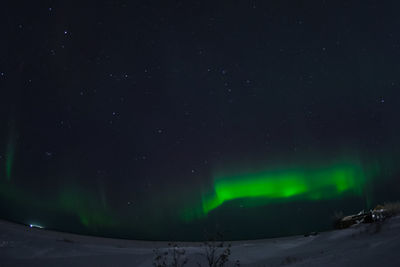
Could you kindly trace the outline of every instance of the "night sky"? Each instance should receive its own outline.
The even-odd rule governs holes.
[[[396,1],[269,1],[253,0],[231,1],[109,1],[5,1],[0,11],[0,217],[22,223],[42,225],[47,228],[96,235],[138,239],[179,240],[200,240],[220,231],[228,239],[250,239],[303,233],[309,231],[330,229],[334,211],[357,212],[383,202],[397,200],[400,189],[398,159],[400,155],[400,3]]]

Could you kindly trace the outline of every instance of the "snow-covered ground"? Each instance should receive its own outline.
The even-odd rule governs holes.
[[[233,241],[231,249],[230,262],[232,267],[235,260],[240,260],[240,266],[400,266],[400,216],[388,220],[381,225],[373,224],[365,224],[347,229],[321,233],[315,236],[297,236],[281,238],[247,241]],[[152,266],[154,255],[153,249],[157,248],[161,251],[169,246],[167,242],[133,241],[84,236],[32,228],[0,220],[0,266]],[[204,257],[204,248],[202,243],[188,243],[182,242],[178,245],[185,249],[188,260],[187,266],[196,266],[198,262],[203,266],[207,266]]]

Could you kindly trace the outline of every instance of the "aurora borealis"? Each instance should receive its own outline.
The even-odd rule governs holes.
[[[285,168],[281,165],[275,169],[254,171],[250,174],[248,171],[226,172],[216,172],[211,189],[203,192],[201,200],[201,205],[197,204],[182,211],[182,219],[190,222],[197,219],[206,217],[211,212],[219,208],[230,201],[239,200],[247,206],[266,207],[271,204],[278,203],[286,203],[288,204],[301,201],[310,202],[315,202],[327,200],[337,200],[352,197],[364,198],[366,207],[370,205],[368,198],[370,193],[368,189],[381,174],[380,167],[371,162],[366,167],[355,156],[352,159],[344,157],[332,162],[326,163],[321,163],[321,159],[315,161],[311,163],[304,164],[287,165]]]
[[[219,1],[210,3],[193,1],[117,1],[84,2],[78,7],[67,1],[14,3],[4,4],[4,42],[0,43],[0,218],[27,224],[41,225],[49,229],[123,238],[159,240],[199,240],[221,231],[227,239],[253,239],[331,229],[331,215],[338,211],[353,213],[387,201],[397,201],[399,193],[400,157],[400,66],[398,1],[379,3],[368,1],[362,5],[345,1]]]
[[[231,177],[217,177],[214,183],[215,196],[209,198],[205,198],[203,202],[203,209],[204,213],[208,213],[222,204],[227,201],[240,198],[258,198],[281,199],[287,199],[297,197],[315,201],[337,197],[346,192],[351,191],[355,194],[360,195],[364,184],[365,184],[366,178],[360,166],[329,166],[314,170],[296,170],[269,172],[264,172],[247,175],[238,175]]]

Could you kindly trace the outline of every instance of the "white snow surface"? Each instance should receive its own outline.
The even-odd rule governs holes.
[[[296,236],[270,239],[224,242],[232,244],[230,260],[226,266],[232,266],[236,260],[240,260],[240,266],[400,266],[400,216],[396,216],[380,224],[363,224],[343,230],[338,230],[320,233],[314,236]],[[139,241],[93,237],[33,228],[0,220],[0,266],[153,266],[154,249],[161,251],[168,249],[168,242]],[[186,251],[188,262],[185,266],[207,266],[204,255],[204,244],[199,242],[174,242]]]

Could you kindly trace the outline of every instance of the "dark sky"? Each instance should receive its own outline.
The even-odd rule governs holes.
[[[145,1],[6,1],[1,7],[0,78],[0,209],[4,218],[26,223],[34,221],[56,229],[135,238],[187,238],[186,227],[214,229],[229,221],[227,228],[235,229],[234,205],[212,215],[182,226],[177,214],[180,209],[201,201],[202,195],[211,188],[217,173],[251,172],[255,170],[284,169],[291,166],[319,166],[324,162],[345,158],[358,159],[363,166],[378,165],[379,182],[372,183],[356,200],[330,200],[328,214],[334,210],[363,204],[365,198],[382,201],[398,194],[398,171],[395,167],[400,147],[400,127],[398,121],[400,113],[400,22],[398,1],[269,1],[253,0],[231,1]],[[321,205],[293,201],[285,206],[274,206],[281,212],[278,218],[285,218],[294,210],[311,213],[321,209]],[[299,232],[305,229],[289,224],[279,233],[264,232],[260,227],[251,235],[246,231],[231,238],[261,237]],[[250,221],[269,222],[268,218],[256,219],[267,206],[261,205],[249,210]],[[175,234],[165,235],[167,227],[182,229]]]

